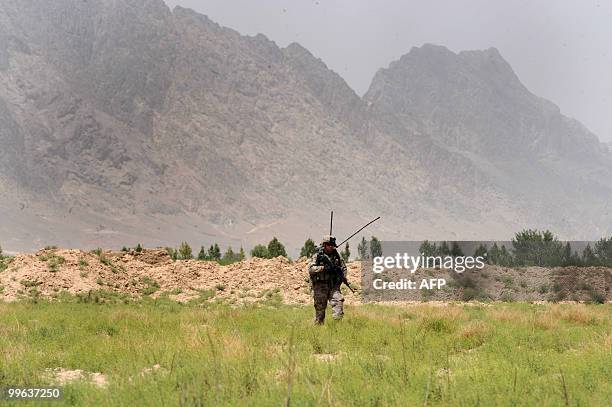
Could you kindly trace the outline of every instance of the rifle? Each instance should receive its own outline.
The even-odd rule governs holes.
[[[350,285],[347,279],[342,272],[336,265],[335,267],[327,255],[320,254],[318,260],[321,259],[325,264],[324,268],[327,268],[337,275],[340,280],[341,284],[343,283],[349,288],[351,292],[355,293],[355,291]]]

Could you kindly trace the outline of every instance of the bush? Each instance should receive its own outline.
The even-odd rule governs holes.
[[[469,301],[477,299],[480,295],[480,293],[476,288],[468,287],[463,290],[462,295],[462,301]]]
[[[591,301],[598,304],[604,304],[606,301],[606,296],[602,293],[597,291],[593,291],[590,293]]]
[[[259,244],[254,247],[253,248],[250,253],[252,257],[265,258],[270,258],[267,247],[263,245]]]
[[[170,247],[166,247],[166,250],[169,255],[173,261],[178,259],[178,251]]]
[[[272,237],[274,238],[268,243],[268,245],[267,249],[269,258],[274,258],[280,256],[287,257],[287,254],[284,246],[276,237]]]
[[[138,253],[142,252],[143,249],[140,243],[138,243],[135,249],[136,252]]]

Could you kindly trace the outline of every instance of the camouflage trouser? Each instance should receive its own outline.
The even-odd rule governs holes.
[[[320,324],[324,322],[327,303],[329,301],[332,308],[332,317],[337,320],[342,319],[344,314],[343,307],[344,298],[340,290],[340,284],[335,284],[329,281],[319,281],[313,283],[313,292],[315,312],[315,322]]]

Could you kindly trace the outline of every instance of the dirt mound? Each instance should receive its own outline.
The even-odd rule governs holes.
[[[296,304],[311,302],[306,258],[290,261],[283,257],[268,259],[253,258],[226,266],[211,261],[183,260],[173,261],[164,249],[145,249],[141,252],[130,251],[126,252],[65,250],[47,249],[29,254],[19,254],[13,258],[5,271],[0,274],[1,298],[8,301],[35,296],[57,297],[63,292],[84,296],[89,296],[102,290],[132,297],[166,295],[178,301],[186,301],[198,298],[219,299],[233,303],[273,300]],[[349,263],[349,279],[358,287],[360,276],[360,263]],[[346,299],[349,303],[358,301],[358,297],[346,290]]]
[[[59,297],[64,292],[80,296],[85,301],[106,301],[110,295],[120,299],[166,296],[176,301],[222,301],[234,304],[263,301],[280,301],[290,304],[309,304],[312,300],[306,258],[291,261],[283,257],[268,259],[253,258],[226,266],[210,261],[186,260],[173,261],[165,249],[147,249],[137,252],[92,251],[46,249],[34,253],[17,255],[8,262],[4,260],[5,270],[0,272],[0,299],[7,301],[37,297]],[[551,268],[529,267],[515,269],[488,265],[483,271],[459,274],[445,270],[421,270],[419,278],[446,278],[447,286],[440,290],[409,290],[402,294],[402,301],[465,301],[469,300],[538,301],[608,301],[612,282],[612,270],[601,267],[563,267]],[[361,262],[350,262],[348,279],[356,289],[361,285]],[[343,287],[347,303],[358,303],[362,298]],[[393,301],[390,297],[379,301]]]

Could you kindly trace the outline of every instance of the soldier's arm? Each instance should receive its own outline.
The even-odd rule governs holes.
[[[317,257],[318,259],[317,253],[315,253],[310,257],[308,267],[309,274],[316,274],[322,272],[324,268],[324,266],[320,265],[317,264]]]

